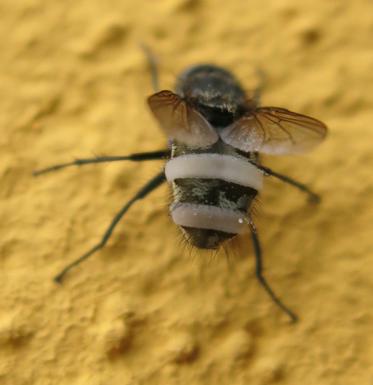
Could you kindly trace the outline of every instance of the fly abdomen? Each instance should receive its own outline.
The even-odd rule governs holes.
[[[263,173],[243,157],[232,153],[226,154],[208,152],[204,153],[184,153],[173,158],[166,164],[165,172],[167,179],[172,185],[174,201],[170,208],[172,220],[182,228],[188,240],[195,246],[199,248],[213,249],[218,247],[222,242],[244,232],[247,227],[242,219],[245,217],[252,201],[262,186]]]

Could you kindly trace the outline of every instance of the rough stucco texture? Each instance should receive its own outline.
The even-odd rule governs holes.
[[[1,385],[51,384],[68,385],[205,384],[320,384],[373,384],[373,262],[373,173],[373,4],[370,0],[343,1],[210,1],[186,0],[141,1],[126,0],[86,1],[1,0],[0,68],[0,179],[1,212],[0,381]],[[306,156],[263,158],[265,164],[312,186],[324,198],[319,206],[309,205],[303,193],[268,178],[255,214],[265,254],[266,275],[279,295],[300,315],[300,322],[292,326],[254,279],[254,259],[249,239],[241,239],[233,250],[212,255],[185,248],[178,229],[171,223],[167,208],[170,198],[166,185],[131,209],[104,250],[72,272],[61,287],[52,282],[53,275],[97,241],[115,213],[143,183],[162,167],[162,162],[106,164],[67,170],[33,179],[32,170],[58,162],[101,154],[121,154],[162,148],[167,142],[146,107],[145,98],[153,91],[146,59],[138,45],[145,41],[158,55],[162,88],[172,88],[176,75],[187,66],[200,62],[215,62],[233,71],[250,91],[258,84],[255,68],[261,68],[268,77],[261,104],[280,106],[317,117],[327,123],[331,133],[321,147]]]

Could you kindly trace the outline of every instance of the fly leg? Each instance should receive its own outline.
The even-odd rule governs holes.
[[[262,253],[259,239],[256,227],[251,218],[250,217],[247,221],[250,227],[253,244],[255,254],[256,264],[256,271],[255,269],[256,276],[260,284],[268,294],[274,303],[283,311],[288,315],[292,322],[296,322],[298,319],[297,315],[284,304],[274,292],[267,281],[263,274],[263,268]]]
[[[159,86],[158,65],[158,61],[156,56],[155,55],[147,45],[141,43],[141,47],[143,50],[147,59],[151,74],[152,84],[154,92],[158,92],[159,90]]]
[[[253,101],[255,106],[257,106],[261,103],[260,102],[261,95],[266,85],[266,82],[267,78],[264,71],[261,68],[257,67],[256,69],[256,73],[259,79],[259,82],[253,93],[252,98]]]
[[[142,187],[121,209],[114,217],[103,235],[101,241],[94,246],[89,250],[77,259],[65,267],[54,279],[56,283],[61,283],[65,276],[71,269],[75,267],[105,246],[117,224],[128,210],[135,202],[144,198],[159,186],[166,180],[165,175],[163,170],[162,172],[158,174]]]
[[[308,187],[306,185],[299,182],[287,176],[278,173],[267,167],[259,165],[254,162],[249,162],[254,165],[266,175],[272,176],[292,186],[297,188],[301,191],[309,195],[309,201],[312,203],[319,203],[321,199],[319,195],[314,192]]]
[[[167,158],[169,158],[171,154],[170,150],[161,150],[157,151],[148,152],[140,153],[136,153],[125,156],[102,156],[91,158],[86,158],[76,159],[70,162],[58,164],[42,169],[34,171],[32,175],[37,176],[47,173],[60,170],[68,167],[75,166],[80,166],[90,164],[99,163],[103,163],[117,161],[124,161],[126,160],[138,162],[140,161],[155,160],[161,160]]]

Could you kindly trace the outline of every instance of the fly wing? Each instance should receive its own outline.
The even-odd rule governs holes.
[[[148,103],[151,110],[166,134],[171,139],[179,141],[191,147],[207,147],[215,143],[219,138],[215,130],[203,116],[178,95],[168,90],[164,90],[151,95],[148,99]]]
[[[234,147],[246,152],[260,152],[274,155],[303,153],[310,150],[321,142],[325,138],[327,131],[326,125],[319,120],[281,108],[273,107],[262,107],[245,115],[221,131],[220,136],[224,142]]]

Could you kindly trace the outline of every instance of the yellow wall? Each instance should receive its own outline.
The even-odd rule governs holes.
[[[261,385],[274,383],[311,385],[340,384],[372,384],[373,338],[373,234],[373,69],[373,3],[368,0],[197,1],[193,0],[137,1],[129,0],[79,1],[2,0],[0,4],[0,195],[1,260],[0,325],[0,385],[41,384],[78,385],[191,384]],[[223,252],[214,257],[185,248],[178,230],[168,218],[169,193],[165,186],[132,209],[117,229],[107,248],[73,272],[59,288],[51,279],[66,263],[73,260],[97,241],[115,212],[149,177],[162,168],[162,163],[98,165],[32,178],[32,170],[58,162],[100,154],[120,154],[161,148],[167,143],[145,105],[145,97],[152,92],[147,64],[138,43],[147,43],[159,56],[162,87],[171,88],[178,72],[197,62],[214,62],[233,70],[249,90],[256,86],[255,67],[266,72],[269,81],[262,97],[262,104],[280,106],[325,120],[331,130],[327,141],[315,151],[302,157],[263,158],[265,164],[307,183],[324,197],[319,207],[309,205],[302,193],[277,181],[268,179],[258,207],[257,220],[265,254],[266,275],[279,295],[300,315],[301,321],[294,325],[273,305],[253,277],[254,261],[249,242],[242,242],[241,252],[230,253],[229,265]]]

